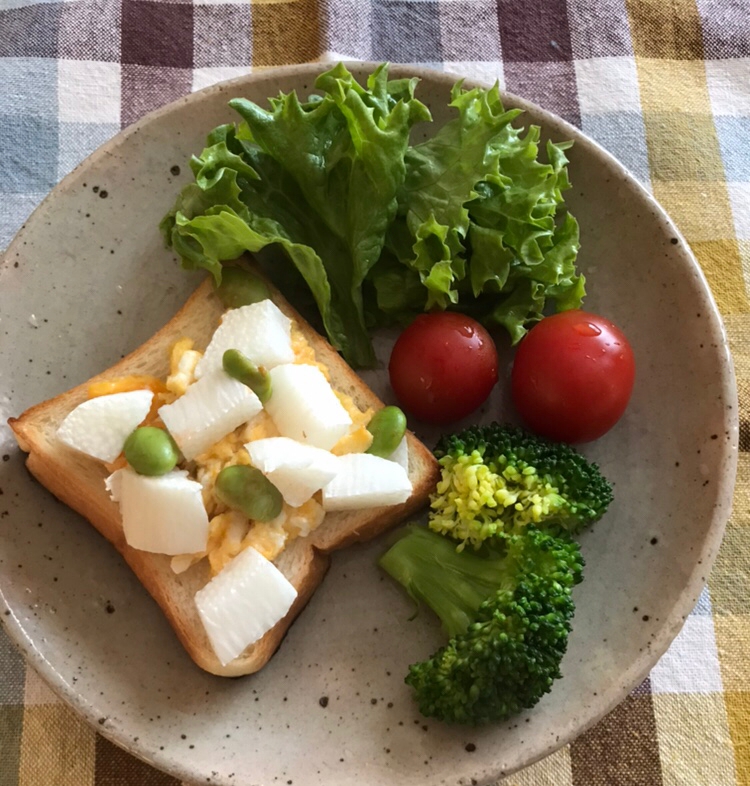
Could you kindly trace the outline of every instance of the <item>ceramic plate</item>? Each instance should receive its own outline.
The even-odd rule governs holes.
[[[154,603],[115,552],[89,524],[57,502],[29,477],[4,421],[33,404],[84,381],[136,347],[172,316],[201,278],[184,273],[162,243],[156,225],[190,175],[187,161],[213,126],[234,119],[226,101],[239,94],[260,102],[280,89],[309,91],[320,64],[267,71],[202,91],[151,114],[93,154],[54,190],[13,241],[0,270],[0,454],[0,591],[5,629],[54,689],[110,740],[180,778],[220,784],[433,784],[486,782],[538,759],[576,736],[620,701],[647,673],[674,637],[701,592],[729,512],[736,465],[737,417],[734,379],[721,322],[703,276],[684,241],[668,218],[617,162],[572,127],[517,98],[505,97],[555,140],[575,139],[569,168],[574,184],[567,201],[581,224],[580,267],[588,279],[587,309],[607,315],[629,335],[637,358],[638,377],[631,405],[617,427],[585,451],[614,482],[616,499],[606,517],[582,538],[587,567],[583,584],[576,589],[577,612],[561,679],[533,711],[502,725],[485,728],[450,728],[420,717],[403,680],[408,664],[430,654],[442,638],[427,613],[410,622],[412,607],[397,586],[381,577],[374,561],[384,548],[383,540],[336,554],[329,575],[268,666],[257,675],[232,681],[211,676],[192,665]],[[420,93],[442,123],[452,76],[408,68],[422,77]],[[503,415],[506,376],[480,418]],[[382,370],[366,377],[381,393],[388,394]],[[363,77],[369,66],[356,63],[354,73]],[[387,357],[387,341],[380,344],[381,359]]]

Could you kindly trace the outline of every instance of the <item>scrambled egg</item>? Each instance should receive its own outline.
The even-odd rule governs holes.
[[[369,407],[364,413],[359,409],[351,397],[337,391],[336,395],[344,408],[352,419],[353,423],[349,433],[343,437],[339,441],[330,451],[336,455],[343,455],[351,453],[363,453],[369,449],[373,441],[373,437],[366,427],[374,415],[373,410]]]
[[[285,503],[279,516],[268,522],[251,521],[237,511],[230,510],[214,495],[214,485],[221,470],[228,466],[251,463],[249,455],[243,447],[247,442],[281,435],[265,409],[254,418],[226,436],[186,466],[202,486],[204,503],[210,519],[209,539],[206,552],[174,557],[171,564],[174,571],[180,573],[207,556],[212,575],[217,574],[229,561],[244,549],[251,546],[269,560],[275,560],[291,540],[308,535],[322,523],[325,515],[318,494],[299,507],[293,508]],[[183,338],[173,346],[170,356],[170,372],[165,384],[161,383],[159,407],[181,396],[195,379],[195,367],[202,356],[190,338]],[[373,414],[372,410],[361,411],[350,396],[336,392],[337,396],[352,419],[352,428],[331,450],[336,455],[366,451],[372,443],[372,436],[366,427]],[[294,322],[292,328],[292,344],[296,362],[316,365],[330,382],[330,373],[327,367],[318,361],[314,351]]]
[[[201,352],[193,350],[194,342],[188,338],[183,338],[173,346],[170,357],[170,373],[166,381],[166,389],[176,398],[184,394],[191,383],[195,381],[195,369],[202,356]]]

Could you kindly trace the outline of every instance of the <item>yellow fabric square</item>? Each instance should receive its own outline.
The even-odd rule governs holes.
[[[725,691],[750,692],[750,652],[746,644],[750,639],[750,617],[744,614],[729,614],[723,615],[717,614],[714,621],[716,642],[721,668],[722,680]],[[746,598],[743,604],[745,610],[748,606]],[[743,580],[749,580],[746,573]]]
[[[637,69],[642,107],[644,112],[650,111],[701,114],[710,114],[711,108],[704,61],[680,60],[664,60],[648,58],[637,58]]]
[[[742,262],[736,240],[699,241],[691,242],[691,247],[703,270],[718,306],[723,315],[746,313],[750,310],[748,295],[747,279],[744,274]]]
[[[686,786],[690,784],[720,784],[730,786],[736,783],[733,751],[726,709],[721,694],[656,694],[653,699],[654,711],[658,733],[662,780],[663,786]]]
[[[747,291],[750,291],[750,240],[739,240],[737,244],[740,260]]]
[[[643,116],[652,182],[661,181],[723,181],[725,177],[724,167],[713,118],[709,113],[690,114],[675,112],[660,112],[646,111]],[[725,193],[724,200],[728,214],[731,218],[728,193],[723,185]]]
[[[735,524],[733,519],[727,527],[724,537],[709,578],[709,585],[713,609],[715,616],[715,635],[719,651],[724,646],[726,652],[731,654],[738,643],[736,639],[737,631],[742,631],[744,635],[750,635],[750,617],[742,616],[750,606],[750,527]],[[736,507],[747,494],[747,489],[738,488],[735,500]],[[750,671],[748,671],[746,689],[750,690]],[[750,650],[744,665],[750,668]],[[734,515],[745,518],[740,511]],[[748,648],[740,639],[739,645]],[[731,619],[729,623],[725,621],[725,617]]]
[[[25,708],[18,786],[39,786],[43,784],[54,784],[58,786],[93,786],[95,771],[95,733],[65,704],[29,706]]]
[[[724,694],[724,698],[731,736],[733,742],[738,783],[744,785],[750,783],[750,694],[728,692]]]
[[[698,242],[734,238],[734,227],[725,183],[685,181],[668,182],[653,180],[653,195],[668,212],[692,246]]]
[[[570,751],[568,745],[535,764],[513,775],[499,781],[498,786],[572,786],[572,774],[570,760]]]
[[[750,313],[729,316],[724,318],[724,325],[731,351],[733,355],[735,364],[735,373],[737,377],[743,377],[750,381]],[[742,242],[739,246],[742,256]],[[750,407],[745,411],[750,415]]]

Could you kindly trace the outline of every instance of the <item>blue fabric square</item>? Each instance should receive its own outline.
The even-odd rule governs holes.
[[[440,5],[432,0],[421,2],[410,2],[406,0],[375,0],[372,7],[372,56],[377,60],[388,60],[394,62],[419,63],[432,63],[443,59],[441,48]]]
[[[54,118],[57,114],[57,82],[58,76],[56,60],[41,58],[0,58],[0,109],[4,114],[37,116]]]
[[[698,615],[710,616],[712,612],[712,608],[709,591],[707,587],[704,587],[694,608],[691,614]]]
[[[750,118],[746,117],[722,116],[716,116],[715,121],[727,182],[746,182],[750,181],[750,133]]]
[[[3,168],[3,175],[0,179],[0,193],[25,193],[50,190],[57,181],[58,133],[58,124],[55,119],[10,115],[3,112],[0,116],[0,150],[4,151]]]
[[[110,123],[71,123],[61,122],[59,133],[59,148],[57,174],[60,179],[67,174],[87,156],[118,133],[120,129],[118,124]]]
[[[0,198],[0,255],[3,252],[17,232],[36,207],[46,195],[47,191],[22,194],[3,194]]]
[[[582,130],[596,141],[622,163],[637,179],[646,184],[650,182],[650,175],[643,119],[638,112],[617,112],[597,115],[586,114],[582,115]]]

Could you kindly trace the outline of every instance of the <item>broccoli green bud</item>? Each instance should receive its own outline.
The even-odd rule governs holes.
[[[568,444],[551,442],[518,429],[495,424],[471,428],[441,439],[435,451],[440,463],[442,476],[431,499],[430,528],[460,541],[463,547],[467,542],[477,547],[488,538],[532,524],[549,529],[561,529],[576,533],[602,516],[612,500],[612,487],[595,466]]]
[[[452,639],[428,660],[412,665],[405,681],[414,688],[421,713],[448,722],[476,724],[500,721],[521,710],[535,705],[560,675],[559,665],[566,649],[574,607],[570,590],[581,580],[583,561],[578,545],[565,534],[558,537],[529,526],[523,533],[503,536],[477,552],[460,551],[449,540],[424,528],[413,528],[381,558],[380,565],[407,589],[410,595],[435,610]]]
[[[574,604],[567,589],[552,591],[542,579],[532,576],[513,591],[501,590],[480,606],[475,621],[464,634],[455,637],[427,661],[411,665],[405,681],[414,688],[421,713],[447,722],[481,724],[501,721],[524,709],[533,707],[560,676],[559,665],[566,650]]]

